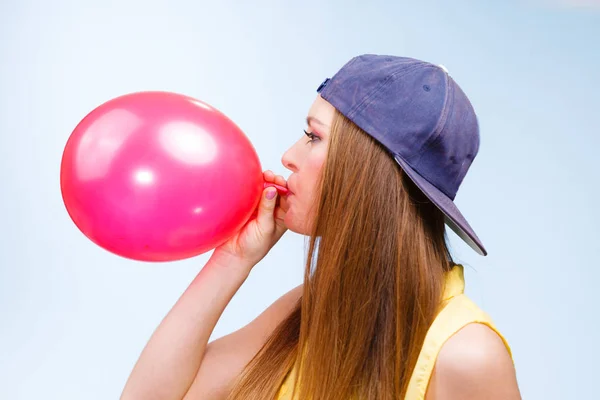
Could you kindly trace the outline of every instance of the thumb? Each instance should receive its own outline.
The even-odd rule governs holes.
[[[264,189],[261,199],[258,211],[257,221],[261,231],[264,234],[270,234],[274,231],[275,227],[275,221],[274,210],[276,205],[277,195],[277,190],[272,187]]]

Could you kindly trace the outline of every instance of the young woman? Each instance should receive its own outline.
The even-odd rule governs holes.
[[[273,188],[265,190],[256,219],[250,220],[241,232],[214,251],[213,255],[156,330],[143,351],[124,389],[121,399],[314,399],[424,399],[431,400],[520,399],[510,348],[489,317],[464,295],[463,267],[453,262],[446,243],[446,224],[480,254],[487,254],[482,244],[452,201],[479,148],[479,133],[476,115],[466,96],[443,67],[408,58],[366,54],[352,59],[318,88],[319,94],[308,112],[306,135],[283,155],[282,164],[292,172],[288,181],[266,170],[264,180],[286,186],[291,193],[279,200]],[[253,268],[288,230],[310,237],[304,283],[285,294],[248,325],[211,343],[206,343],[221,313]]]

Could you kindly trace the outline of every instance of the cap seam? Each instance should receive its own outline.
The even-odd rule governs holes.
[[[349,117],[355,115],[362,110],[372,103],[372,99],[381,92],[382,89],[386,86],[388,82],[392,80],[397,76],[402,74],[406,74],[415,70],[419,67],[423,65],[427,65],[427,63],[420,63],[412,66],[406,69],[395,72],[388,75],[385,80],[381,83],[363,98],[363,100],[353,107],[349,112]]]
[[[436,143],[440,140],[442,131],[448,119],[448,115],[449,113],[447,107],[450,96],[450,91],[453,92],[454,88],[450,85],[449,76],[444,70],[445,80],[446,85],[445,96],[444,101],[442,107],[442,112],[432,132],[432,136],[412,158],[420,160],[425,153]],[[434,68],[440,68],[433,65],[430,66]]]
[[[322,92],[327,92],[326,88],[329,88],[330,95],[333,95],[335,92],[335,86],[338,86],[336,77],[339,77],[340,73],[345,69],[350,66],[354,64],[359,60],[360,56],[355,56],[357,57],[354,57],[350,60],[339,70],[332,76],[331,75],[330,81],[322,90]]]

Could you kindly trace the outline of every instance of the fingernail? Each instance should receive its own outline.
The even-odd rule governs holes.
[[[276,196],[277,192],[277,190],[273,189],[269,189],[266,194],[266,198],[269,200],[271,200]]]

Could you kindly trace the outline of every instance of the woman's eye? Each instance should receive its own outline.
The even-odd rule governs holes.
[[[305,129],[304,131],[305,135],[310,139],[307,143],[310,143],[316,140],[319,140],[319,137],[310,132],[307,132]]]

